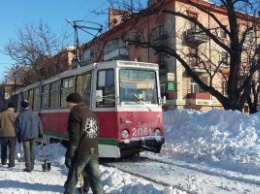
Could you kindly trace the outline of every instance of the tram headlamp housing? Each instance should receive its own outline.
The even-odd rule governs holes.
[[[129,137],[129,133],[127,129],[123,129],[121,133],[121,136],[126,139],[127,138]]]
[[[161,137],[162,134],[160,129],[158,128],[157,127],[154,131],[154,135],[155,139],[157,142],[161,142],[162,140],[162,135]]]
[[[156,128],[154,131],[154,136],[161,136],[161,132],[160,129]]]

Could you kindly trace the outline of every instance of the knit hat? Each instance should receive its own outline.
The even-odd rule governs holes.
[[[28,100],[23,100],[21,103],[21,105],[23,108],[27,108],[29,105],[29,104]]]
[[[9,102],[7,107],[10,108],[15,108],[15,104],[13,102]]]
[[[72,93],[68,95],[66,99],[66,102],[78,103],[83,102],[83,100],[81,96],[79,95],[81,94],[76,93]]]

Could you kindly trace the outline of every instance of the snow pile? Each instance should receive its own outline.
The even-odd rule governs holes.
[[[233,161],[241,163],[252,163],[259,164],[260,160],[260,141],[259,137],[260,129],[260,113],[249,115],[236,111],[212,110],[208,112],[202,112],[198,111],[181,109],[182,110],[173,110],[169,111],[164,114],[164,119],[166,135],[166,143],[162,151],[162,155],[167,155],[173,157],[176,155],[186,155],[195,158],[210,158],[215,161]]]

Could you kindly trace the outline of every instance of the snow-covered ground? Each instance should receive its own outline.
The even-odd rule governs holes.
[[[181,109],[164,112],[165,135],[166,141],[160,154],[154,154],[149,152],[145,152],[140,155],[174,164],[172,171],[162,165],[160,175],[167,175],[173,171],[172,175],[171,185],[177,185],[186,186],[185,191],[178,187],[164,186],[153,183],[136,176],[131,175],[114,168],[100,165],[100,174],[104,187],[105,193],[118,194],[174,194],[197,193],[204,194],[211,193],[245,193],[256,194],[260,193],[260,141],[259,137],[260,133],[260,112],[250,116],[236,111],[213,110],[208,112]],[[52,165],[51,171],[47,172],[42,172],[42,154],[40,146],[35,147],[37,153],[35,170],[30,173],[23,172],[24,166],[24,162],[16,162],[16,166],[10,169],[5,166],[0,166],[0,193],[7,194],[18,194],[41,193],[45,194],[62,193],[65,180],[68,172],[64,164],[64,160],[65,148],[58,144],[48,144],[45,148]],[[219,190],[215,192],[208,187],[209,183],[215,185]],[[147,168],[147,174],[153,173],[153,168]],[[154,172],[155,178],[159,172]],[[143,173],[146,169],[144,166]],[[180,166],[182,170],[178,170]]]

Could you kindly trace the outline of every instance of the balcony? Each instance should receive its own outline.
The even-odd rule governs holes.
[[[81,60],[81,65],[84,66],[97,62],[98,62],[98,60],[93,58],[94,59],[89,59]]]
[[[230,72],[230,67],[227,63],[219,62],[223,64],[220,65],[220,72],[223,74],[229,74]]]
[[[208,37],[205,33],[200,30],[191,28],[192,29],[188,29],[185,34],[185,39],[187,44],[194,45],[198,46],[199,45],[203,43],[204,43],[208,42],[209,38]]]
[[[210,100],[210,94],[207,92],[196,92],[194,93],[187,93],[187,99],[199,99]]]
[[[187,93],[187,98],[186,100],[187,104],[192,105],[212,105],[211,95],[207,92],[196,92],[194,93]]]
[[[207,71],[208,70],[204,67],[202,67],[198,65],[195,65],[190,68],[196,73],[206,73]]]
[[[105,53],[104,56],[104,61],[115,60],[128,60],[129,56],[128,51],[128,49],[124,47],[120,47],[122,48],[116,48]]]

